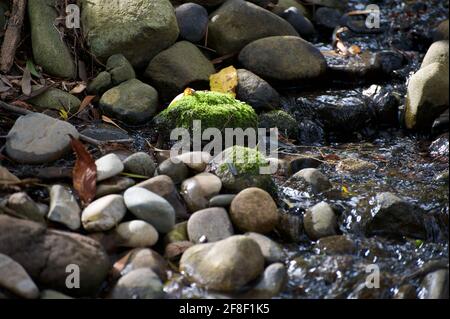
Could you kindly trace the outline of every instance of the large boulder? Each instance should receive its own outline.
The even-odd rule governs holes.
[[[154,0],[150,1],[144,0],[117,1],[103,0],[82,0],[82,21],[84,29],[84,34],[90,47],[91,52],[100,59],[105,60],[113,54],[121,53],[136,67],[145,66],[154,56],[174,43],[178,36],[179,32],[173,7],[169,0]]]
[[[28,2],[28,10],[31,29],[31,37],[34,61],[43,68],[45,72],[54,76],[65,78],[73,78],[76,74],[76,67],[72,56],[59,31],[55,26],[59,14],[56,9],[58,2],[57,0],[34,0]]]
[[[218,291],[229,292],[237,291],[258,277],[264,271],[264,258],[258,245],[255,241],[246,236],[232,236],[228,238],[214,243],[195,245],[184,252],[180,262],[180,270],[184,272],[189,279],[206,288]]]
[[[436,62],[449,66],[449,41],[447,40],[441,40],[443,41],[438,41],[432,44],[428,50],[424,58],[422,63],[421,68],[423,68],[427,66]]]
[[[286,35],[293,36],[298,36],[298,34],[292,26],[286,21],[280,17],[250,2],[239,0],[228,0],[218,9],[210,15],[210,21],[208,35],[208,39],[209,45],[221,55],[237,52],[250,42],[266,37]]]
[[[62,231],[50,230],[41,224],[9,217],[4,215],[0,215],[0,253],[7,255],[23,266],[36,283],[71,295],[82,296],[95,296],[106,277],[110,266],[109,258],[101,246],[97,241],[81,235]],[[78,289],[71,289],[67,287],[66,282],[70,274],[67,270],[70,265],[78,265],[80,277],[80,284]]]
[[[74,126],[67,122],[61,121],[40,113],[33,113],[21,117],[17,119],[14,125],[9,132],[6,144],[6,153],[13,159],[20,163],[33,164],[39,164],[53,161],[58,159],[68,152],[71,148],[69,134],[78,139],[78,132]]]
[[[158,106],[158,92],[151,86],[136,79],[131,79],[111,89],[104,93],[101,98],[99,104],[103,112],[110,116],[118,119],[130,124],[141,124],[151,119],[153,115],[156,111]]]
[[[246,46],[239,55],[239,62],[247,69],[260,76],[265,79],[287,81],[303,80],[317,77],[321,75],[326,71],[327,65],[325,58],[318,49],[308,42],[299,37],[291,36],[274,36],[254,41]]]
[[[145,77],[149,79],[165,100],[169,100],[173,98],[183,91],[186,87],[190,85],[194,87],[199,85],[204,88],[208,86],[210,75],[216,72],[213,65],[202,53],[196,46],[189,42],[185,41],[181,41],[160,53],[156,57],[152,59],[145,72]]]
[[[444,111],[449,107],[449,70],[447,65],[436,62],[422,68],[412,76],[408,85],[405,114],[405,124],[408,129],[425,130],[430,130],[434,120]]]

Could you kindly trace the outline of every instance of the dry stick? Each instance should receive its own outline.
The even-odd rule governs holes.
[[[103,145],[107,143],[129,143],[134,141],[131,139],[123,139],[115,140],[101,141],[87,136],[82,134],[79,134],[79,138],[83,141],[98,147]],[[25,109],[0,101],[0,108],[2,108],[8,111],[23,115],[31,114],[36,112]]]
[[[8,73],[12,66],[14,61],[16,50],[20,42],[20,37],[21,31],[23,24],[27,1],[25,0],[13,0],[12,14],[9,20],[7,28],[5,34],[0,56],[0,72]]]

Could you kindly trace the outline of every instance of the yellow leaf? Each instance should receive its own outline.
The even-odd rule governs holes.
[[[186,88],[183,93],[183,96],[187,96],[194,95],[195,91],[194,89],[190,88]]]
[[[62,107],[59,111],[59,114],[62,120],[67,121],[69,116],[68,112],[64,109]]]
[[[350,194],[350,192],[346,186],[342,186],[342,189],[343,193],[348,194]]]
[[[234,98],[236,95],[236,88],[238,84],[238,80],[237,71],[232,65],[228,67],[223,69],[219,72],[210,76],[210,85],[211,91],[231,94]]]

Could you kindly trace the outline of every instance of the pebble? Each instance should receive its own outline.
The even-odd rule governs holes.
[[[337,234],[337,218],[335,213],[329,204],[321,202],[306,211],[304,218],[304,227],[308,237],[314,240],[321,239],[319,238],[335,235]]]
[[[9,257],[5,255],[0,253],[0,287],[5,288],[20,297],[28,299],[35,299],[39,297],[39,289],[30,277],[22,266],[15,261]]]
[[[135,71],[130,63],[125,57],[124,55],[120,54],[116,54],[109,57],[106,64],[106,70],[111,76],[111,80],[113,85],[117,85],[128,80],[133,79],[136,77]]]
[[[295,174],[288,180],[286,184],[290,187],[304,191],[310,186],[314,193],[321,193],[326,191],[332,188],[332,185],[329,180],[322,172],[317,169],[313,168],[307,168],[301,170]]]
[[[5,150],[9,157],[20,163],[29,164],[37,164],[48,163],[56,160],[68,153],[71,149],[69,134],[76,138],[80,135],[74,126],[67,122],[58,120],[46,115],[39,113],[32,113],[18,118],[9,132],[5,146]]]
[[[50,208],[48,213],[47,218],[52,221],[63,224],[72,230],[76,230],[80,228],[81,224],[80,214],[81,210],[79,206],[77,201],[73,195],[70,189],[61,185],[53,185],[50,190]]]
[[[117,271],[116,276],[122,276],[136,269],[143,268],[148,268],[155,272],[163,282],[167,279],[168,264],[166,260],[160,255],[152,249],[144,248],[137,248],[132,250],[125,254],[122,258],[117,261],[113,267],[113,271]]]
[[[121,192],[125,190],[134,185],[135,185],[135,181],[132,178],[115,176],[115,177],[110,178],[97,184],[96,193],[96,198],[99,198],[107,195],[120,193]]]
[[[195,243],[206,242],[215,242],[229,237],[234,234],[233,228],[227,212],[224,208],[209,208],[197,211],[190,217],[187,225],[187,229],[190,240]]]
[[[248,188],[238,194],[231,203],[230,212],[231,219],[234,225],[242,231],[247,231],[261,233],[263,234],[271,232],[278,224],[278,210],[276,204],[270,195],[264,190],[257,188]]]
[[[10,196],[7,201],[7,206],[17,214],[17,216],[34,221],[42,223],[46,222],[45,221],[44,217],[47,212],[42,212],[38,204],[32,199],[24,192],[18,192],[20,193],[15,193]]]
[[[266,268],[263,273],[262,277],[251,290],[244,295],[243,298],[260,299],[270,299],[280,294],[286,285],[288,279],[286,267],[281,263],[273,263]]]
[[[124,169],[123,164],[119,157],[116,154],[112,153],[102,157],[95,161],[95,165],[97,166],[97,182],[100,182],[117,175],[121,173]]]
[[[157,231],[161,233],[167,233],[172,229],[175,224],[175,213],[174,209],[167,200],[160,196],[141,187],[133,187],[124,192],[124,197],[125,203],[128,209],[137,217],[149,223],[156,228]]]
[[[109,298],[114,299],[159,299],[164,298],[163,285],[157,274],[149,268],[139,268],[128,273],[119,279],[110,294]]]
[[[119,195],[108,195],[94,201],[85,208],[82,213],[81,220],[84,228],[88,231],[105,231],[114,228],[122,219],[126,213],[126,209],[123,196]]]
[[[235,194],[220,194],[222,195],[217,195],[213,197],[209,200],[209,207],[221,207],[228,208],[231,204],[233,200],[236,196]]]
[[[197,4],[193,3],[186,3],[179,6],[175,9],[175,13],[177,18],[178,25],[180,30],[180,37],[186,40],[194,43],[200,41],[205,35],[208,25],[209,19],[207,10],[203,7]]]
[[[180,263],[180,270],[184,272],[187,278],[202,287],[221,292],[231,292],[239,290],[252,281],[259,277],[264,271],[264,258],[256,242],[246,236],[232,236],[218,242],[195,245],[187,249],[182,256]]]
[[[148,177],[153,177],[156,167],[156,165],[153,159],[149,154],[142,152],[137,153],[133,154],[126,158],[123,162],[124,167],[124,171],[130,173]]]
[[[191,178],[184,180],[181,186],[181,194],[186,203],[188,208],[191,213],[207,208],[209,204],[209,199],[219,193],[222,187],[222,183],[220,179],[216,175],[209,173],[201,173]]]
[[[279,262],[284,262],[286,255],[280,245],[268,237],[257,233],[249,233],[244,234],[255,241],[259,246],[267,264],[271,264]]]
[[[170,177],[175,184],[179,184],[188,177],[189,172],[188,168],[183,162],[177,161],[173,161],[169,158],[161,163],[156,170],[155,176],[156,175],[166,175]]]
[[[115,228],[114,233],[118,246],[125,247],[137,248],[142,247],[150,247],[156,244],[159,237],[158,233],[154,227],[146,222],[141,220],[132,220],[134,221],[125,222],[120,224]]]

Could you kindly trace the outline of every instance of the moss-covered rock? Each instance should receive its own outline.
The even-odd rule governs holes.
[[[298,124],[296,120],[289,114],[284,111],[280,110],[277,110],[262,114],[261,114],[259,118],[259,127],[268,129],[278,127],[279,133],[289,138],[296,139],[299,132]]]
[[[29,103],[39,110],[50,109],[60,110],[63,109],[70,113],[75,113],[78,109],[81,103],[79,99],[73,95],[59,89],[55,88],[50,88],[37,96],[29,100]],[[36,90],[42,88],[41,86],[34,86],[32,90]]]
[[[208,91],[196,91],[191,94],[182,96],[174,100],[169,107],[157,115],[154,120],[159,130],[163,133],[178,127],[193,129],[193,120],[201,120],[202,132],[207,128],[217,128],[221,130],[228,128],[257,128],[257,116],[252,107],[247,104],[235,99],[231,95]]]
[[[270,164],[269,162],[262,153],[255,149],[239,146],[234,146],[225,150],[214,158],[210,165],[210,170],[214,172],[221,180],[224,188],[229,191],[237,193],[249,187],[257,187],[265,190],[272,195],[276,195],[276,187],[270,174],[264,173],[262,169],[268,168]]]
[[[112,81],[111,75],[110,73],[106,71],[102,71],[91,81],[87,87],[87,92],[90,94],[102,94],[112,87],[113,86]]]
[[[33,54],[35,62],[43,68],[45,72],[51,75],[64,78],[73,78],[76,74],[76,67],[72,56],[68,48],[62,38],[55,25],[58,14],[56,10],[57,0],[34,0],[28,2],[28,10],[31,29],[31,35]]]

